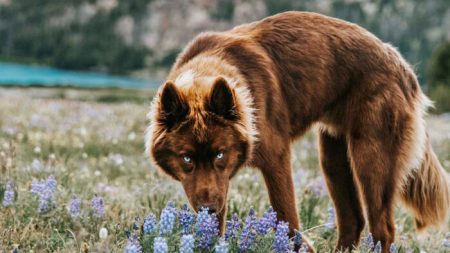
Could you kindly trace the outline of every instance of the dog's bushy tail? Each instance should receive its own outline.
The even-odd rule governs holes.
[[[450,189],[449,176],[443,168],[432,149],[429,139],[427,138],[425,152],[420,167],[417,169],[412,171],[402,189],[402,197],[407,206],[411,208],[414,214],[416,226],[419,231],[424,229],[429,226],[438,226],[446,223],[450,207]]]

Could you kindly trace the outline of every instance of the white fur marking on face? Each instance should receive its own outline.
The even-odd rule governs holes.
[[[182,73],[177,77],[174,84],[180,87],[185,87],[190,86],[194,84],[194,79],[196,75],[196,73],[191,69],[188,70]]]

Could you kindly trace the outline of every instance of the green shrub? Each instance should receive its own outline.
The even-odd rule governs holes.
[[[228,21],[232,20],[234,14],[235,6],[234,1],[226,0],[219,0],[215,9],[211,14],[211,17],[217,20],[224,20]]]
[[[154,65],[157,67],[170,68],[174,62],[175,62],[176,58],[181,51],[180,49],[172,49],[172,50],[167,53],[167,54],[157,61],[156,61]]]
[[[446,112],[450,112],[450,83],[446,84],[448,85],[439,85],[431,90],[429,95],[432,100],[433,100],[435,105],[435,109],[432,111],[439,113]]]
[[[282,12],[287,11],[294,10],[293,0],[265,0],[265,2],[267,9],[267,15],[271,15]]]
[[[430,61],[428,69],[429,81],[427,87],[430,97],[435,103],[435,108],[434,112],[440,113],[443,112],[450,112],[450,46],[450,42],[448,42],[436,49]]]
[[[430,82],[429,82],[428,86],[430,90],[442,85],[450,87],[450,41],[436,49],[432,57],[429,66],[429,70],[428,68]],[[450,93],[446,95],[450,97]]]

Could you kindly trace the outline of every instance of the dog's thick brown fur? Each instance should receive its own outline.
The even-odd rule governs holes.
[[[429,102],[421,90],[415,75],[410,67],[396,50],[359,26],[340,20],[308,12],[286,12],[252,23],[239,26],[229,31],[203,33],[193,40],[179,56],[163,86],[154,100],[150,117],[151,122],[146,143],[155,162],[164,172],[182,183],[190,202],[195,209],[206,206],[219,215],[223,229],[229,180],[243,164],[258,168],[263,174],[273,208],[277,211],[279,219],[289,222],[291,229],[299,229],[299,223],[291,172],[290,154],[292,141],[300,137],[316,122],[319,127],[321,167],[336,209],[339,236],[337,250],[350,249],[357,244],[366,219],[375,241],[382,241],[383,252],[387,252],[395,234],[393,215],[395,200],[400,198],[413,211],[418,229],[445,222],[450,203],[448,176],[435,156],[426,133],[423,117]]]

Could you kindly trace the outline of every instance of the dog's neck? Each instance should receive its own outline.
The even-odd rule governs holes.
[[[205,78],[209,77],[214,78],[218,76],[221,76],[227,79],[228,82],[232,82],[241,85],[245,85],[245,79],[241,75],[238,69],[234,66],[218,56],[205,54],[200,54],[195,57],[178,68],[172,70],[167,79],[172,80],[186,81],[187,78]]]

